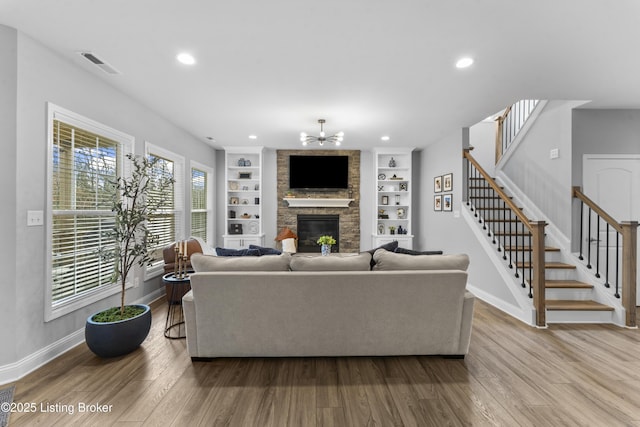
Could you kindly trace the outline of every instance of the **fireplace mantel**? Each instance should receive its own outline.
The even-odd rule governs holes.
[[[342,198],[288,198],[286,197],[282,199],[287,202],[289,207],[324,207],[345,208],[349,207],[350,202],[354,200],[349,198],[344,199]]]

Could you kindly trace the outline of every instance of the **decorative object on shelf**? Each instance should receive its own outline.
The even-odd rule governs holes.
[[[249,187],[247,186],[243,186],[242,189],[242,191],[248,191],[249,189]]]
[[[237,197],[230,197],[229,203],[232,205],[238,205],[239,203],[239,198]]]
[[[384,185],[378,185],[378,191],[384,191]]]
[[[399,225],[397,230],[398,234],[402,235],[405,234],[405,229],[400,225]]]
[[[337,146],[340,146],[344,136],[344,132],[341,131],[335,134],[330,136],[326,136],[322,126],[327,122],[323,119],[319,119],[318,122],[320,126],[321,131],[319,136],[315,136],[309,135],[302,131],[300,135],[300,140],[304,146],[306,146],[311,143],[317,142],[321,146],[323,146],[325,142],[332,143]]]
[[[406,212],[405,208],[398,208],[397,211],[397,215],[398,219],[404,219],[406,214]]]
[[[408,191],[408,184],[405,182],[403,182],[399,184],[399,190],[402,191]]]
[[[252,172],[248,172],[244,171],[238,173],[238,178],[241,179],[251,179],[252,175]]]
[[[251,215],[247,213],[243,213],[241,216],[242,219],[250,219],[251,217]]]
[[[380,234],[384,234],[385,229],[384,224],[379,223],[378,226],[378,233]]]
[[[403,180],[403,178],[402,177],[398,177],[395,173],[390,179],[391,180]]]
[[[395,235],[395,230],[396,230],[395,226],[389,226],[389,231],[390,233],[388,234]]]
[[[392,156],[391,159],[389,161],[388,165],[391,169],[392,168],[396,167],[396,162]]]
[[[444,211],[452,211],[452,194],[446,194],[442,196],[443,198],[442,202],[443,210]]]
[[[434,198],[434,211],[442,211],[442,195],[435,195]]]
[[[255,205],[259,205],[260,203],[260,199],[259,197],[255,197],[254,199],[254,203]]]
[[[229,213],[229,218],[231,219],[235,219],[236,217],[236,211],[232,210],[230,210]]]
[[[378,174],[378,180],[386,180],[386,174],[382,173]]]
[[[452,173],[450,173],[442,176],[442,187],[444,192],[447,192],[452,191],[453,184]]]
[[[389,219],[389,216],[384,209],[379,209],[378,218],[381,219]]]
[[[259,225],[257,221],[250,221],[248,225],[248,232],[251,234],[258,234],[259,229]]]
[[[324,235],[317,239],[317,244],[321,245],[321,252],[322,256],[328,256],[331,251],[331,246],[337,243],[336,242],[336,241],[332,236]]]
[[[248,199],[242,199],[241,202],[242,205],[248,205],[249,203]]]
[[[229,234],[234,235],[239,235],[243,234],[243,228],[242,224],[232,223],[233,224],[229,224]]]
[[[242,167],[246,166],[245,161],[245,159],[243,158],[239,158],[237,162],[237,166]]]
[[[254,189],[254,191],[258,191],[260,190],[260,186],[259,184],[255,184]]]
[[[390,204],[389,203],[388,196],[384,195],[386,196],[382,196],[381,200],[381,204],[386,205]]]
[[[396,205],[400,205],[400,201],[401,199],[399,194],[396,194],[395,197],[395,203]]]
[[[239,184],[235,181],[229,181],[229,189],[230,191],[234,191],[238,190],[239,186]]]
[[[442,192],[442,176],[437,176],[435,177],[434,178],[434,191],[435,193],[439,193]]]
[[[247,159],[244,160],[244,165],[242,166],[247,167],[251,167],[251,164],[252,166],[251,160]]]

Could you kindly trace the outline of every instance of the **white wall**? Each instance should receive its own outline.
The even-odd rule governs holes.
[[[117,304],[117,295],[49,322],[44,322],[44,285],[48,272],[45,262],[46,229],[42,227],[26,227],[26,210],[41,210],[47,212],[46,199],[46,158],[47,148],[46,103],[50,102],[134,136],[136,140],[136,154],[143,154],[145,140],[185,156],[186,166],[192,158],[206,165],[215,165],[215,151],[179,128],[115,89],[93,74],[59,57],[43,46],[22,33],[17,32],[17,57],[13,64],[17,67],[17,98],[15,136],[3,129],[5,154],[15,150],[16,156],[3,156],[1,173],[15,176],[3,182],[16,182],[14,213],[3,210],[2,227],[13,227],[18,235],[15,256],[11,253],[7,259],[16,266],[14,279],[4,284],[9,290],[3,292],[3,300],[15,290],[15,298],[11,299],[15,307],[15,315],[10,311],[0,311],[3,324],[14,326],[13,348],[6,346],[0,350],[0,363],[17,362],[83,329],[86,318],[92,313]],[[136,271],[142,285],[127,292],[127,301],[139,300],[162,289],[159,277],[143,283],[141,271]],[[2,37],[0,47],[3,51],[0,72],[4,74],[11,56],[5,54],[7,38]],[[4,89],[0,108],[8,109],[5,97]],[[3,243],[12,238],[10,232],[3,235]],[[185,191],[188,196],[189,184],[185,178]],[[6,27],[0,27],[0,31],[7,33]],[[187,216],[187,228],[191,219]]]
[[[490,176],[495,176],[495,154],[496,122],[492,121],[483,121],[469,128],[470,145],[475,148],[471,152],[472,155]]]

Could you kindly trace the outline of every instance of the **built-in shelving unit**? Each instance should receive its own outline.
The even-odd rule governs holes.
[[[227,207],[225,215],[226,232],[223,236],[225,247],[239,249],[248,248],[250,244],[264,246],[264,237],[262,219],[262,210],[263,202],[262,193],[263,185],[262,181],[263,173],[263,147],[225,147],[225,191]]]
[[[412,223],[411,219],[412,209],[412,148],[375,148],[374,153],[374,176],[372,181],[376,183],[374,216],[373,245],[375,247],[394,241],[398,241],[401,247],[412,249],[413,245]]]

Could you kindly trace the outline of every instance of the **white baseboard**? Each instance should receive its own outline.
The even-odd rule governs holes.
[[[482,301],[487,303],[513,317],[530,326],[535,326],[534,309],[527,310],[508,303],[501,299],[497,298],[493,295],[488,293],[481,289],[467,282],[467,290]]]
[[[85,341],[84,327],[72,333],[18,361],[7,365],[0,366],[0,384],[5,384],[17,381],[33,371],[65,353]],[[147,304],[165,295],[164,286],[143,297],[131,303],[133,304]]]

